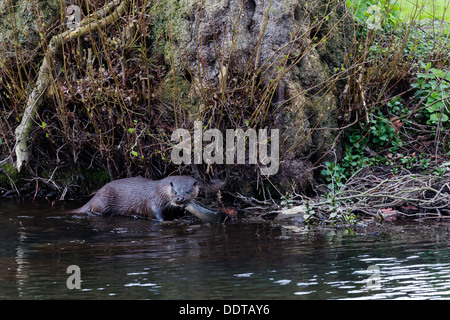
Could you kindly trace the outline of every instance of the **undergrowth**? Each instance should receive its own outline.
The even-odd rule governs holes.
[[[335,162],[325,162],[325,167],[321,172],[333,190],[341,188],[350,177],[362,168],[377,165],[386,165],[395,173],[400,167],[423,169],[427,169],[431,161],[443,159],[449,155],[448,120],[450,66],[448,41],[449,34],[445,28],[437,29],[418,20],[420,10],[408,21],[404,21],[399,18],[399,7],[388,1],[361,1],[352,4],[359,27],[356,30],[358,40],[353,59],[365,64],[358,77],[349,78],[343,111],[341,116],[345,123],[351,123],[343,132],[343,156]],[[374,12],[378,12],[378,26],[374,26]],[[354,94],[348,95],[349,90],[354,90]]]
[[[333,216],[328,215],[326,219],[346,224],[349,214],[362,211],[380,219],[394,219],[406,209],[411,208],[418,212],[441,215],[440,207],[430,205],[425,209],[421,209],[417,202],[420,198],[402,201],[402,195],[410,192],[406,186],[396,185],[384,197],[398,198],[397,202],[389,202],[385,205],[366,203],[361,208],[344,195],[353,191],[354,181],[361,183],[359,189],[365,183],[363,176],[378,178],[378,184],[385,177],[409,177],[410,173],[423,175],[423,179],[436,180],[432,177],[443,177],[448,172],[444,162],[450,157],[449,121],[450,93],[450,54],[448,21],[442,20],[424,21],[420,19],[424,8],[419,6],[406,20],[400,19],[400,7],[389,1],[359,1],[349,4],[355,13],[357,44],[352,61],[361,61],[364,67],[358,77],[349,78],[346,89],[345,101],[341,116],[342,122],[348,124],[343,132],[343,152],[341,157],[325,162],[321,173],[327,184],[329,192],[326,198]],[[369,190],[359,194],[362,200],[364,194],[370,195],[370,189],[374,196],[378,190],[376,184],[371,184]],[[439,191],[433,190],[438,196],[440,191],[447,190],[444,184]],[[312,223],[321,219],[308,219]],[[379,14],[375,19],[374,12]],[[360,220],[354,219],[353,224]]]
[[[329,16],[341,7],[339,3],[331,2],[324,7],[322,17],[308,17],[308,10],[304,11],[304,19],[315,19],[308,31],[301,28],[290,36],[290,40],[276,51],[268,61],[260,61],[259,57],[271,4],[267,3],[258,37],[245,65],[236,66],[234,52],[239,34],[233,33],[229,49],[215,49],[215,58],[219,66],[220,78],[209,82],[204,54],[199,44],[206,41],[201,32],[196,33],[198,68],[181,72],[174,57],[170,6],[179,4],[170,1],[134,0],[123,16],[95,32],[64,43],[61,55],[50,57],[51,83],[44,97],[44,107],[38,111],[31,134],[30,146],[32,157],[25,167],[29,175],[28,188],[35,182],[46,181],[48,185],[57,185],[58,173],[72,176],[71,189],[81,188],[86,193],[89,188],[85,180],[92,177],[84,175],[80,168],[100,170],[113,179],[138,175],[159,178],[173,172],[183,173],[183,169],[170,163],[170,152],[173,145],[169,134],[178,127],[191,128],[194,119],[203,121],[205,128],[227,129],[270,128],[274,122],[274,116],[281,106],[279,90],[280,80],[311,51],[325,46],[335,25],[326,26],[330,31],[319,34],[322,26],[328,24]],[[38,21],[40,39],[37,54],[19,46],[9,48],[19,56],[30,56],[20,67],[11,59],[5,58],[0,68],[0,99],[2,106],[0,117],[2,163],[13,163],[15,143],[14,130],[21,120],[30,90],[37,77],[41,61],[53,36],[66,29],[65,9],[61,2],[61,17],[51,29],[42,21]],[[339,70],[333,77],[311,89],[306,89],[310,101],[320,101],[320,96],[331,89],[345,72]],[[107,5],[121,1],[76,2],[85,18]],[[156,31],[162,17],[169,20],[169,31],[163,34]],[[238,30],[241,14],[248,1],[243,1],[240,13],[232,24]],[[191,84],[199,98],[193,100],[188,89]],[[165,11],[157,11],[158,4],[169,5]],[[312,41],[308,38],[311,33],[316,34]],[[312,134],[305,129],[306,138]],[[313,126],[320,126],[320,118]],[[192,27],[200,31],[199,24]],[[216,41],[214,36],[207,41]]]

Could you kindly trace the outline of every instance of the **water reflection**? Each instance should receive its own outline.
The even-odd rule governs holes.
[[[429,225],[407,224],[390,228],[359,230],[353,234],[335,229],[282,228],[264,224],[235,224],[225,225],[187,224],[156,224],[148,220],[115,217],[62,215],[59,208],[52,208],[46,203],[3,203],[0,207],[0,298],[51,299],[57,298],[76,299],[322,299],[437,299],[450,297],[450,258],[448,225]],[[81,272],[81,290],[69,290],[66,286],[67,275],[66,270],[69,265],[79,265]]]

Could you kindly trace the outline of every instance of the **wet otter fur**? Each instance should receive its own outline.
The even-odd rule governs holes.
[[[160,221],[164,221],[164,214],[174,208],[182,209],[199,195],[199,185],[194,178],[187,176],[172,176],[164,179],[155,181],[139,177],[121,179],[110,182],[101,188],[92,199],[79,209],[69,211],[66,213],[98,213],[108,215],[117,215],[138,216],[154,218]]]

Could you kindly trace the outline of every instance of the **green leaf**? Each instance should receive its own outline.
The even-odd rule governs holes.
[[[443,70],[435,68],[431,68],[430,70],[438,77],[440,78],[444,77],[444,76],[446,72]]]
[[[439,115],[438,113],[434,113],[430,115],[430,119],[429,117],[431,123],[436,124],[439,122]]]
[[[439,102],[435,103],[435,104],[431,106],[426,108],[428,112],[432,113],[437,111],[442,110],[440,109],[444,107],[444,106],[443,102]]]

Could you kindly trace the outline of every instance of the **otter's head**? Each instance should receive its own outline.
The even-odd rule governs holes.
[[[171,204],[174,206],[184,206],[191,202],[190,201],[198,196],[199,190],[199,186],[196,180],[192,178],[180,177],[181,178],[170,182],[170,190]]]

